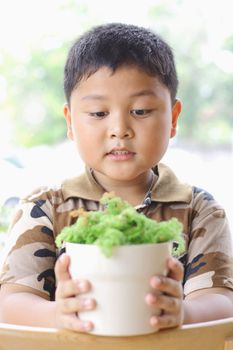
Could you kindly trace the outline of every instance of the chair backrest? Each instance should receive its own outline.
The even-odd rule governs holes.
[[[70,331],[22,326],[0,324],[0,349],[3,350],[96,350],[195,350],[233,350],[233,318],[184,326],[180,328],[162,331],[148,335],[128,337],[110,337],[96,336],[88,334],[81,334]]]

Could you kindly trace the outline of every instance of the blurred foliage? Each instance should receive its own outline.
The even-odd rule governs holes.
[[[233,52],[233,35],[230,36],[225,39],[224,45],[224,48],[232,52]]]
[[[179,142],[194,144],[207,147],[230,147],[232,143],[233,127],[233,72],[222,69],[211,57],[212,53],[208,53],[208,36],[205,25],[205,19],[197,14],[193,14],[195,20],[190,24],[181,11],[183,0],[176,0],[171,6],[171,1],[166,0],[152,6],[149,11],[150,27],[162,35],[170,44],[173,48],[175,55],[180,84],[178,97],[183,101],[183,110],[180,121],[178,137]],[[15,144],[29,146],[59,142],[66,138],[66,126],[63,118],[62,107],[65,100],[63,93],[63,68],[68,49],[72,40],[89,27],[100,22],[99,17],[94,21],[83,20],[84,13],[88,19],[88,13],[85,7],[77,9],[77,1],[71,0],[66,3],[65,10],[72,15],[76,10],[76,18],[80,17],[81,24],[80,33],[75,32],[69,42],[63,41],[54,46],[50,47],[36,43],[30,49],[26,59],[20,60],[3,51],[0,56],[0,67],[6,86],[6,98],[0,101],[0,106],[6,118],[11,118],[13,127],[12,133]],[[222,54],[233,53],[233,35],[228,35],[222,44]]]
[[[62,105],[64,100],[62,87],[63,71],[63,67],[67,48],[63,46],[54,49],[33,49],[27,62],[23,64],[15,60],[11,57],[4,57],[3,68],[5,77],[7,77],[8,85],[8,97],[5,103],[9,109],[9,114],[13,120],[14,134],[16,144],[27,146],[42,144],[53,143],[65,138],[65,128],[64,121],[62,117]]]
[[[178,8],[185,2],[183,0],[176,1],[176,5],[170,7],[165,5],[170,1],[166,1],[151,7],[150,14],[156,24],[154,29],[162,35],[169,42],[173,49],[175,55],[179,81],[179,85],[178,96],[181,100],[183,105],[179,126],[179,142],[187,144],[209,147],[232,148],[233,128],[233,55],[231,55],[231,71],[229,72],[218,65],[214,56],[216,52],[207,51],[210,45],[204,16],[200,12],[189,14],[189,9],[184,7],[183,11]],[[221,50],[222,54],[229,57],[230,53],[233,49],[233,34],[225,38]]]
[[[12,208],[11,208],[4,206],[0,206],[0,233],[5,233],[7,232],[10,221],[10,217],[12,213]]]

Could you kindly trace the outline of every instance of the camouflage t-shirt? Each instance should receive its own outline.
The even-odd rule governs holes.
[[[78,177],[64,181],[59,188],[41,188],[23,200],[16,212],[10,228],[9,235],[5,249],[5,255],[4,262],[0,276],[0,284],[7,283],[12,283],[30,287],[46,299],[54,300],[54,296],[56,285],[54,271],[54,266],[59,253],[55,245],[55,238],[64,226],[73,224],[76,219],[71,217],[70,212],[81,207],[88,211],[93,210],[102,210],[99,200],[105,191],[94,179],[90,170],[86,168],[86,173]],[[144,204],[137,206],[137,210],[144,213],[147,217],[160,221],[175,217],[183,223],[183,231],[186,243],[186,250],[179,258],[185,269],[184,282],[184,295],[203,288],[220,287],[225,287],[233,289],[233,269],[231,236],[225,212],[208,192],[203,190],[180,182],[169,168],[161,163],[155,170],[158,179],[151,190],[151,203]]]

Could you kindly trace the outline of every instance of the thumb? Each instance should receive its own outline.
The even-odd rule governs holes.
[[[59,281],[63,281],[71,279],[71,276],[69,270],[70,261],[70,257],[67,254],[63,253],[58,259],[55,265],[55,272],[56,280]]]
[[[168,259],[168,270],[169,268],[168,277],[169,277],[177,281],[181,281],[183,280],[184,270],[182,263],[177,259],[173,257],[172,257]]]

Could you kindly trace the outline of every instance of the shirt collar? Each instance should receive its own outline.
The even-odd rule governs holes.
[[[183,202],[188,203],[191,201],[192,193],[192,189],[190,185],[180,182],[171,169],[164,164],[160,163],[154,170],[157,174],[158,178],[151,191],[151,197],[152,201],[161,202]],[[86,167],[85,171],[82,175],[66,180],[62,184],[62,191],[65,201],[69,198],[81,198],[95,201],[99,201],[105,191],[95,180],[92,175],[90,169]]]

